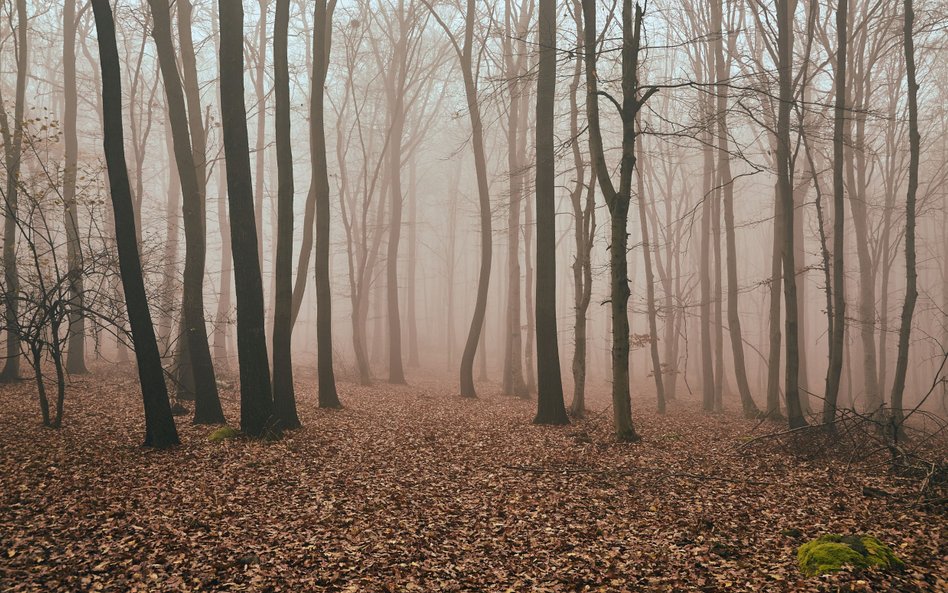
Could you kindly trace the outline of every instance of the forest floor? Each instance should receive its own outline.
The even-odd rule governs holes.
[[[142,450],[141,402],[134,376],[111,374],[76,378],[67,397],[64,427],[57,431],[41,428],[32,383],[0,387],[0,591],[368,591],[797,591],[801,590],[948,591],[948,527],[943,510],[917,506],[918,483],[889,475],[881,456],[857,461],[783,439],[749,440],[783,426],[744,420],[732,414],[704,415],[690,402],[673,402],[666,417],[654,414],[651,400],[633,403],[642,443],[618,444],[610,437],[611,413],[600,398],[590,418],[559,429],[531,425],[535,402],[507,398],[485,385],[478,400],[460,400],[450,383],[415,379],[410,387],[340,385],[342,411],[317,410],[312,376],[297,381],[303,428],[276,442],[208,441],[212,427],[196,426],[179,417],[182,446],[170,451]],[[839,573],[831,577],[804,578],[796,567],[796,549],[804,541],[827,533],[872,534],[889,544],[908,565],[901,573]],[[231,384],[223,392],[228,419],[238,422],[236,392]]]

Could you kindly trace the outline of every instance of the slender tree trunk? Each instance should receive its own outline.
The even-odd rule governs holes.
[[[903,395],[908,364],[911,329],[913,314],[918,295],[917,286],[916,253],[916,198],[919,182],[920,143],[918,104],[917,99],[919,86],[916,80],[916,68],[914,50],[913,30],[915,14],[913,0],[904,0],[904,13],[903,36],[907,82],[909,121],[910,158],[908,186],[906,200],[905,241],[906,293],[901,315],[898,346],[898,354],[894,382],[891,394],[892,422],[896,435],[902,431],[903,413]]]
[[[483,327],[486,312],[492,255],[492,224],[486,153],[484,146],[483,132],[473,52],[476,0],[467,0],[464,37],[463,45],[459,53],[467,103],[472,129],[472,141],[478,190],[480,225],[481,258],[478,279],[478,284],[474,312],[461,360],[460,377],[460,396],[469,398],[476,397],[473,371],[475,356]]]
[[[777,148],[778,200],[783,215],[784,231],[782,251],[784,295],[785,303],[786,360],[785,393],[790,428],[796,428],[807,424],[800,405],[799,390],[799,361],[797,292],[793,226],[794,208],[791,161],[790,120],[793,98],[792,90],[793,30],[793,19],[795,0],[778,0],[778,38],[779,100],[777,130]]]
[[[293,212],[294,190],[292,140],[291,136],[288,52],[288,35],[290,0],[276,0],[274,23],[274,50],[275,129],[278,175],[278,201],[275,274],[276,289],[274,303],[273,342],[273,399],[274,415],[282,428],[294,429],[300,426],[295,400],[291,345],[292,339],[292,298]]]
[[[757,417],[760,413],[753,399],[747,378],[739,306],[739,295],[734,205],[733,181],[730,164],[729,132],[727,125],[728,94],[730,78],[724,54],[725,27],[722,7],[725,0],[715,0],[712,9],[714,13],[713,19],[717,28],[717,35],[715,43],[715,65],[717,82],[718,142],[718,166],[720,181],[722,186],[727,278],[727,317],[735,377],[740,397],[744,417],[748,418]]]
[[[0,104],[0,113],[3,119],[0,123],[5,150],[6,172],[6,195],[4,213],[5,222],[3,240],[3,252],[5,299],[5,319],[7,327],[6,344],[6,357],[3,369],[0,373],[0,382],[18,381],[20,372],[20,345],[18,317],[19,313],[18,299],[19,283],[16,256],[16,246],[19,180],[21,164],[26,81],[28,76],[29,52],[27,26],[26,0],[16,0],[17,23],[16,34],[17,60],[12,134],[5,107]]]
[[[572,0],[574,26],[576,30],[576,55],[571,83],[569,88],[571,149],[573,158],[576,178],[570,195],[573,212],[576,256],[572,266],[574,286],[574,350],[572,364],[574,390],[569,412],[575,418],[585,417],[585,390],[587,371],[587,316],[591,295],[592,284],[591,251],[595,229],[595,172],[587,185],[586,180],[586,165],[580,148],[579,109],[578,92],[582,77],[582,59],[584,38],[582,4],[581,0]]]
[[[337,392],[333,366],[332,333],[332,313],[329,260],[330,256],[330,194],[326,148],[324,112],[324,92],[330,56],[333,12],[336,4],[335,0],[316,0],[314,16],[314,60],[312,78],[312,93],[310,109],[310,136],[313,149],[312,168],[313,185],[316,194],[315,267],[317,305],[317,364],[319,391],[318,398],[320,408],[341,408]]]
[[[76,45],[76,0],[65,0],[63,16],[64,20],[63,64],[64,70],[64,104],[63,133],[65,161],[63,175],[63,198],[67,245],[70,304],[78,310],[69,316],[69,333],[66,369],[69,374],[83,374],[88,373],[85,362],[85,315],[82,311],[84,303],[84,287],[82,275],[82,257],[79,230],[76,191],[78,156],[77,120]]]
[[[535,324],[534,287],[533,242],[533,235],[534,223],[533,208],[530,200],[525,200],[525,218],[523,236],[524,247],[525,308],[526,316],[526,341],[524,345],[524,364],[526,371],[526,381],[527,395],[535,393],[537,388],[535,368],[535,345],[534,341],[536,322]]]
[[[539,0],[539,58],[537,92],[536,159],[537,263],[537,289],[536,312],[537,326],[538,406],[534,423],[557,425],[569,423],[564,402],[559,355],[556,313],[556,265],[555,184],[556,176],[554,154],[554,119],[556,76],[556,0]]]
[[[258,256],[262,273],[264,262],[264,253],[263,249],[264,235],[263,211],[265,187],[266,125],[266,107],[267,97],[265,89],[266,71],[267,21],[269,6],[269,0],[258,0],[259,10],[259,20],[257,32],[256,65],[254,76],[254,86],[256,101],[256,131],[254,155],[255,159],[254,180],[255,184],[254,191],[255,202],[254,207],[255,219],[258,230],[257,244]]]
[[[146,430],[144,445],[163,449],[179,443],[173,419],[158,348],[147,300],[139,255],[134,221],[135,217],[124,152],[123,125],[121,109],[122,99],[119,58],[115,35],[115,29],[109,0],[92,0],[101,64],[105,155],[109,178],[111,199],[116,223],[116,238],[121,276],[134,344],[144,405]]]
[[[398,287],[398,253],[401,234],[403,203],[401,176],[402,145],[404,126],[404,105],[403,94],[397,91],[393,80],[389,89],[389,99],[392,110],[391,133],[388,158],[391,208],[390,213],[386,262],[386,296],[388,331],[388,382],[394,384],[406,384],[402,357],[402,337]],[[404,47],[396,46],[396,53],[405,51]]]
[[[837,42],[833,144],[833,184],[834,188],[833,211],[832,309],[828,314],[830,328],[830,350],[823,409],[823,423],[830,427],[835,422],[842,370],[845,326],[844,230],[845,226],[844,210],[845,206],[844,163],[844,143],[847,138],[848,126],[846,112],[848,30],[848,0],[839,0],[836,17]]]
[[[176,163],[182,189],[186,250],[183,305],[188,352],[195,390],[195,407],[194,422],[198,424],[224,423],[224,417],[218,395],[215,374],[209,348],[204,312],[203,288],[206,254],[203,194],[200,186],[189,134],[187,109],[175,59],[176,54],[172,39],[169,0],[150,0],[154,25],[152,33],[155,42],[165,88]]]
[[[417,313],[416,309],[417,303],[417,227],[418,221],[417,212],[418,208],[416,159],[412,156],[409,167],[409,216],[408,227],[409,231],[408,260],[407,305],[408,344],[409,348],[408,366],[416,368],[420,365],[417,324]]]
[[[257,246],[257,231],[253,213],[254,198],[250,164],[244,89],[243,24],[243,8],[241,3],[219,0],[220,28],[220,71],[222,122],[227,177],[228,197],[237,303],[238,360],[240,375],[241,407],[241,430],[250,437],[269,437],[280,429],[274,422],[271,382],[266,340],[262,281]]]
[[[700,295],[699,317],[702,378],[702,407],[705,412],[712,412],[715,407],[715,380],[712,338],[712,292],[710,270],[711,252],[711,227],[712,207],[714,188],[713,158],[710,137],[703,150],[704,162],[704,177],[701,213],[701,244],[699,257],[700,265],[699,275]]]

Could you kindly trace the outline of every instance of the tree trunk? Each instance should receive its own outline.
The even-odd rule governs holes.
[[[909,121],[910,159],[908,185],[906,200],[905,239],[906,291],[901,317],[898,344],[898,353],[893,387],[891,394],[892,424],[897,436],[901,432],[904,415],[903,408],[903,395],[908,361],[912,320],[915,306],[918,297],[916,261],[916,197],[919,181],[920,141],[917,98],[919,86],[916,80],[916,69],[913,38],[914,12],[913,0],[904,0],[904,14],[903,37],[907,82]]]
[[[64,20],[63,62],[64,72],[64,101],[63,134],[64,146],[63,197],[66,233],[70,304],[77,310],[69,316],[69,335],[66,369],[69,374],[83,374],[88,373],[85,362],[85,315],[82,310],[84,303],[84,288],[82,275],[81,254],[76,193],[78,158],[77,118],[76,47],[76,0],[65,0],[63,16]]]
[[[846,114],[848,30],[848,0],[839,0],[836,17],[837,43],[833,145],[833,184],[834,188],[833,209],[833,229],[832,308],[828,314],[830,334],[830,350],[823,409],[823,423],[829,427],[835,422],[841,377],[846,319],[845,313],[844,242],[845,219],[844,214],[845,203],[844,166],[844,144],[848,136],[848,127]]]
[[[183,310],[191,371],[194,377],[195,397],[194,422],[198,424],[215,424],[225,422],[218,394],[215,374],[209,348],[204,312],[203,288],[206,254],[203,193],[200,188],[188,128],[188,114],[175,59],[176,53],[172,42],[169,0],[149,0],[154,24],[152,34],[155,42],[165,88],[176,163],[182,190],[186,250],[184,280]],[[185,71],[189,61],[185,58]],[[201,168],[203,178],[203,162]],[[198,157],[203,160],[203,154]]]
[[[110,4],[108,0],[92,0],[100,56],[103,103],[104,146],[113,210],[116,223],[116,242],[118,250],[120,271],[134,344],[144,405],[146,430],[144,445],[152,447],[165,448],[179,444],[172,415],[159,352],[147,300],[138,250],[134,211],[124,151],[120,65]]]
[[[230,223],[237,302],[238,363],[240,374],[241,408],[241,430],[250,437],[268,437],[280,428],[274,423],[270,373],[266,342],[262,280],[257,248],[257,232],[254,216],[254,198],[250,164],[244,89],[243,26],[243,8],[241,3],[219,0],[220,28],[220,72],[222,124],[226,166]]]
[[[569,423],[564,402],[559,356],[556,311],[556,248],[555,201],[554,118],[556,75],[556,0],[539,0],[539,57],[537,91],[536,160],[537,264],[536,280],[537,284],[536,316],[537,324],[538,406],[534,423],[560,425]]]
[[[310,137],[313,150],[312,165],[312,182],[315,192],[316,207],[315,268],[317,307],[317,343],[318,399],[320,408],[341,408],[337,392],[333,366],[332,333],[332,299],[329,275],[330,243],[330,193],[326,152],[324,112],[324,93],[331,49],[332,18],[336,0],[316,0],[314,16],[314,60],[312,78],[312,93],[310,109]]]
[[[715,46],[715,65],[717,82],[718,162],[719,176],[723,194],[723,209],[725,233],[727,280],[727,316],[735,376],[742,406],[742,411],[745,418],[753,418],[760,414],[751,394],[750,387],[747,379],[739,307],[739,289],[738,282],[733,180],[730,165],[729,131],[727,127],[727,107],[730,77],[724,54],[724,42],[725,30],[722,6],[725,0],[715,0],[712,8],[714,21],[717,31]]]
[[[492,255],[492,225],[486,153],[484,147],[483,130],[473,56],[473,51],[475,20],[475,0],[467,0],[463,48],[460,53],[460,59],[466,97],[472,128],[472,139],[479,200],[481,256],[474,313],[461,359],[460,378],[460,396],[470,398],[476,397],[473,372],[475,356],[483,326],[486,312]]]
[[[273,401],[274,414],[282,429],[295,429],[301,425],[297,412],[294,391],[291,341],[292,335],[292,306],[293,212],[294,190],[288,58],[288,35],[290,0],[276,0],[274,23],[274,68],[275,124],[278,177],[278,202],[276,244],[274,317],[273,326]]]
[[[7,327],[6,346],[6,357],[3,369],[0,373],[0,382],[18,381],[20,372],[20,342],[18,324],[19,307],[18,303],[19,281],[16,257],[16,246],[19,180],[21,165],[26,82],[28,74],[28,23],[25,0],[16,0],[17,19],[16,36],[17,57],[13,123],[11,128],[4,106],[0,104],[0,113],[3,119],[0,123],[5,151],[6,192],[4,214],[5,222],[3,240],[3,254],[5,298],[5,319]]]
[[[792,90],[793,30],[793,19],[795,0],[778,0],[778,39],[779,101],[777,129],[777,151],[778,201],[781,206],[784,228],[782,251],[785,316],[786,349],[785,392],[790,428],[796,428],[807,425],[800,404],[798,379],[799,375],[798,317],[796,274],[794,244],[794,206],[791,161],[790,120],[793,98]]]
[[[407,316],[409,353],[408,366],[417,368],[420,364],[418,340],[416,303],[417,299],[417,220],[418,198],[417,193],[416,160],[413,156],[410,161],[409,172],[409,216],[408,227],[409,231],[407,297]]]
[[[713,158],[710,138],[708,138],[703,151],[704,161],[704,177],[701,213],[701,244],[699,257],[700,265],[699,275],[700,295],[699,317],[702,379],[702,410],[711,413],[715,408],[715,380],[712,335],[711,303],[712,297],[710,269],[711,255],[711,222],[714,187]]]

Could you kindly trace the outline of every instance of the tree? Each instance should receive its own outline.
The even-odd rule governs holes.
[[[92,0],[100,55],[104,133],[104,147],[114,218],[121,279],[131,328],[144,404],[146,431],[144,445],[163,449],[177,444],[179,440],[173,419],[158,348],[147,300],[138,249],[134,210],[124,151],[123,127],[121,107],[122,99],[120,65],[115,35],[115,29],[109,0]]]
[[[556,73],[556,11],[555,0],[539,0],[539,57],[537,90],[536,161],[537,263],[536,271],[537,293],[536,303],[538,386],[538,408],[534,423],[560,425],[569,423],[564,403],[559,356],[556,316],[556,259],[555,198],[554,113]]]
[[[300,424],[296,408],[293,378],[291,343],[292,331],[292,298],[293,212],[294,190],[290,112],[290,102],[288,52],[289,0],[276,0],[273,48],[274,62],[275,124],[278,176],[278,201],[275,274],[276,289],[274,303],[273,348],[273,391],[274,415],[282,428],[291,429],[298,428]]]
[[[176,164],[182,191],[186,250],[184,275],[183,298],[185,338],[188,343],[187,353],[195,387],[195,403],[194,422],[200,424],[217,424],[225,421],[218,395],[216,379],[210,351],[204,314],[203,290],[206,254],[203,194],[200,189],[195,161],[191,146],[186,106],[175,58],[176,54],[172,38],[169,0],[149,0],[152,11],[154,25],[152,34],[155,41],[165,89]]]
[[[614,428],[617,439],[621,441],[635,441],[639,439],[632,422],[629,386],[629,363],[630,341],[628,311],[628,301],[630,294],[627,256],[628,244],[628,215],[630,210],[632,177],[635,167],[636,115],[649,97],[659,89],[652,86],[639,96],[638,67],[643,11],[637,3],[633,9],[631,0],[622,0],[622,99],[619,109],[622,122],[622,151],[619,186],[615,186],[610,176],[610,169],[605,160],[600,123],[597,71],[597,33],[595,0],[583,0],[588,121],[590,149],[599,184],[611,217],[610,267],[612,335],[612,393]]]
[[[918,296],[916,260],[916,205],[919,180],[920,142],[918,104],[917,98],[919,87],[916,78],[913,31],[915,14],[913,0],[904,0],[903,40],[906,70],[908,101],[910,154],[909,176],[906,199],[905,234],[906,291],[901,316],[895,377],[891,393],[892,423],[896,431],[901,432],[904,415],[903,406],[903,397],[908,361],[912,321],[914,310]]]
[[[319,406],[323,408],[337,408],[341,406],[337,393],[333,368],[331,298],[329,271],[330,223],[330,193],[326,155],[324,108],[324,90],[328,70],[332,36],[332,17],[336,4],[335,0],[316,0],[314,18],[314,57],[312,77],[312,94],[310,108],[310,137],[313,154],[312,163],[312,174],[316,205],[315,269],[317,304],[317,330]]]
[[[846,116],[848,28],[848,0],[839,0],[836,16],[837,50],[836,57],[834,122],[833,137],[833,235],[832,280],[827,289],[832,291],[827,314],[829,325],[830,342],[828,368],[826,378],[823,412],[823,423],[828,426],[834,426],[842,370],[845,327],[844,235],[845,227],[844,143],[847,138],[848,125]]]
[[[791,160],[790,113],[792,108],[793,20],[795,0],[777,0],[779,102],[777,126],[777,201],[779,205],[784,229],[782,245],[782,259],[785,311],[786,352],[785,393],[790,428],[795,428],[807,425],[800,406],[799,387],[799,362],[797,294],[793,228],[794,212]]]
[[[219,0],[220,28],[220,76],[222,123],[227,179],[229,213],[237,303],[237,331],[241,402],[241,430],[250,437],[270,436],[279,428],[274,425],[272,393],[265,330],[262,280],[257,250],[257,231],[254,219],[254,201],[250,164],[243,76],[244,69],[243,8],[241,3],[228,0]]]
[[[79,272],[82,266],[81,241],[79,234],[78,209],[76,197],[78,159],[77,115],[78,109],[76,74],[76,33],[77,29],[76,0],[65,0],[63,14],[63,44],[64,104],[63,131],[64,151],[63,188],[62,192],[67,240],[67,260],[70,294],[78,309],[82,310],[84,295],[83,277]],[[69,374],[83,374],[88,373],[85,362],[85,316],[74,312],[69,321],[69,334],[66,369]]]
[[[448,37],[458,57],[462,72],[466,99],[472,130],[472,142],[478,191],[480,227],[481,256],[474,313],[462,356],[460,372],[460,396],[468,398],[476,397],[473,368],[486,313],[492,254],[492,225],[486,154],[484,146],[483,129],[473,51],[476,8],[476,0],[467,0],[464,27],[463,40],[460,44],[447,24],[427,1],[423,0]]]
[[[576,54],[572,80],[569,88],[570,114],[570,141],[576,177],[570,196],[573,213],[576,256],[572,266],[574,283],[574,352],[572,364],[574,391],[569,411],[571,417],[582,418],[585,414],[585,387],[587,371],[587,315],[592,293],[592,269],[591,254],[596,225],[595,210],[595,173],[590,181],[586,182],[586,163],[581,151],[579,121],[580,110],[578,97],[582,74],[583,25],[581,0],[573,0],[573,18],[576,29]]]
[[[26,82],[28,75],[28,47],[26,0],[17,0],[16,5],[17,18],[16,39],[17,54],[15,92],[12,128],[4,105],[0,104],[0,128],[3,138],[6,173],[6,196],[4,202],[4,219],[3,254],[5,297],[5,316],[9,324],[6,341],[6,357],[3,369],[0,373],[0,382],[18,381],[20,372],[20,348],[17,328],[18,308],[16,296],[19,284],[16,256],[17,210],[18,187],[21,166]]]
[[[713,17],[716,30],[714,44],[716,77],[717,81],[717,106],[718,166],[721,189],[725,231],[726,266],[727,280],[727,318],[735,375],[742,406],[744,417],[751,418],[760,414],[751,394],[746,372],[743,338],[739,310],[739,296],[734,206],[734,187],[730,164],[729,132],[727,125],[727,115],[730,78],[724,52],[724,40],[725,36],[724,19],[722,7],[724,0],[715,0],[712,6]],[[734,48],[731,42],[733,35],[728,34],[728,51],[733,56]]]

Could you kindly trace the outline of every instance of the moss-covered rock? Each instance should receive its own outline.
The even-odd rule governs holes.
[[[846,536],[832,534],[819,537],[804,544],[799,547],[797,557],[800,570],[809,577],[835,572],[847,567],[857,569],[876,568],[880,569],[899,568],[905,564],[893,553],[891,549],[876,538],[868,535]]]
[[[208,441],[217,442],[235,438],[240,436],[240,431],[228,426],[223,426],[210,433],[208,437]]]

